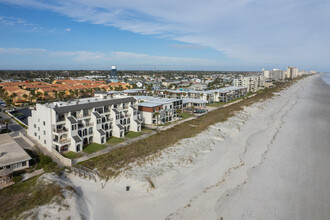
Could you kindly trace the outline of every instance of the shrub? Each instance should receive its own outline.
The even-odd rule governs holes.
[[[21,181],[22,180],[22,176],[20,175],[16,176],[14,176],[13,179],[14,182],[17,183]]]

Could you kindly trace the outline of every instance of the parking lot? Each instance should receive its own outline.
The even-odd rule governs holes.
[[[28,125],[28,121],[27,119],[30,115],[31,117],[31,110],[28,108],[20,108],[22,109],[17,109],[13,111],[11,111],[11,114],[14,115],[14,116],[25,124]]]

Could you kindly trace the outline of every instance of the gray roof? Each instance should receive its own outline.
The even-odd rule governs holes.
[[[101,118],[101,115],[97,112],[93,112],[93,113],[96,117],[97,118]]]
[[[78,136],[76,135],[72,137],[75,141],[76,142],[81,142],[83,140]]]
[[[13,173],[14,171],[11,169],[4,169],[0,170],[0,177],[8,176],[9,175]]]
[[[125,102],[135,102],[136,100],[136,99],[132,97],[128,97],[126,98],[122,98],[106,100],[102,101],[94,102],[79,104],[79,103],[75,105],[61,106],[54,107],[54,109],[57,113],[62,114],[60,113],[65,113],[73,111],[78,111],[84,109],[90,109],[98,107],[113,105],[119,104]]]
[[[185,98],[183,98],[183,104],[190,103],[204,104],[208,103],[206,101],[199,99]]]
[[[98,129],[98,131],[101,135],[105,135],[105,133],[103,129]]]
[[[120,112],[116,109],[112,109],[116,114],[120,114]]]
[[[134,121],[138,124],[140,124],[140,121],[135,119]]]
[[[0,167],[2,167],[13,164],[25,161],[30,161],[28,160],[32,159],[16,142],[12,137],[7,134],[1,134],[0,137],[1,142],[0,143],[0,151],[1,155],[0,160]]]
[[[150,101],[152,102],[146,102],[138,103],[138,106],[145,107],[152,107],[163,106],[164,104],[165,103],[155,102]]]
[[[133,106],[130,107],[135,111],[138,109]]]
[[[120,124],[116,124],[120,129],[124,129],[124,127]]]
[[[74,117],[70,116],[66,118],[73,124],[74,123],[78,123],[76,119]]]

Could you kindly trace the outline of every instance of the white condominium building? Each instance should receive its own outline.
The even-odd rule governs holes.
[[[291,79],[296,78],[298,75],[298,68],[294,67],[290,67],[290,65],[287,69],[287,73],[286,78]]]
[[[263,76],[250,76],[248,77],[243,77],[236,79],[234,79],[234,86],[239,87],[243,87],[247,88],[247,92],[255,92],[259,90],[261,88],[265,86],[265,77]]]
[[[165,98],[146,96],[135,96],[139,103],[138,104],[138,109],[142,116],[142,123],[145,124],[149,125],[154,124],[160,124],[172,121],[178,118],[178,110],[182,110],[182,99],[177,99]]]
[[[99,94],[97,97],[81,99],[65,102],[57,102],[45,104],[37,104],[35,110],[32,110],[32,114],[28,119],[29,128],[27,132],[29,136],[33,138],[50,151],[53,148],[60,152],[68,150],[75,152],[81,151],[85,145],[93,142],[101,144],[105,143],[107,139],[112,136],[118,137],[122,137],[129,131],[141,132],[141,119],[137,109],[137,100],[132,97],[124,97],[113,98],[109,97],[105,94]]]

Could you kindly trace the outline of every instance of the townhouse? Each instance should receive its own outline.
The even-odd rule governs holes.
[[[53,148],[60,153],[67,150],[78,152],[82,150],[85,145],[93,142],[103,144],[112,136],[117,137],[123,137],[129,131],[141,132],[141,118],[137,108],[137,100],[132,97],[112,97],[100,92],[96,96],[91,98],[77,99],[66,102],[56,102],[45,104],[37,104],[28,120],[29,127],[27,133],[31,137],[48,150],[51,151]]]

